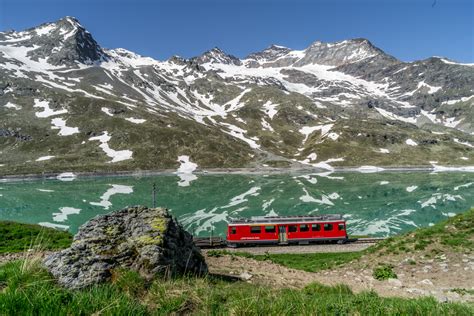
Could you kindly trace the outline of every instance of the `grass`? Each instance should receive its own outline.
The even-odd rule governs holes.
[[[391,237],[369,248],[368,251],[373,253],[377,252],[381,255],[388,254],[397,254],[405,252],[420,251],[426,250],[436,254],[444,251],[441,249],[448,249],[451,251],[469,253],[474,251],[474,208],[466,212],[455,216],[439,223],[431,227],[418,229],[413,232],[398,236]]]
[[[45,250],[52,250],[66,248],[72,243],[72,236],[70,233],[40,226],[39,225],[25,224],[6,221],[0,221],[0,253],[12,253],[25,251],[37,245],[41,245],[41,248]]]
[[[373,269],[373,276],[376,280],[380,280],[380,281],[384,280],[393,279],[398,279],[397,275],[393,270],[393,266],[388,264],[381,264]]]
[[[213,315],[297,315],[308,314],[335,315],[441,315],[472,315],[474,308],[468,304],[438,303],[432,298],[409,299],[393,298],[382,298],[372,291],[355,294],[345,285],[329,286],[313,283],[302,289],[278,289],[241,282],[229,282],[215,276],[205,278],[159,279],[147,282],[136,273],[124,270],[114,271],[113,282],[83,290],[73,291],[60,288],[48,273],[36,262],[14,261],[0,267],[0,310],[2,315],[155,315],[182,314]]]
[[[207,254],[212,257],[216,257],[224,255],[239,256],[254,259],[260,261],[268,260],[274,263],[282,265],[289,268],[302,270],[310,272],[316,272],[336,267],[360,258],[363,254],[363,252],[352,252],[330,253],[316,253],[294,254],[271,254],[267,253],[263,255],[254,255],[243,252],[232,252],[225,250],[210,250]]]

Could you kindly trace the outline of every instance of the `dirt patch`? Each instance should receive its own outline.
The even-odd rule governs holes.
[[[388,297],[392,296],[410,298],[424,296],[433,296],[440,302],[451,301],[474,302],[474,295],[470,294],[474,288],[474,254],[464,254],[452,252],[427,259],[423,254],[413,255],[379,256],[372,254],[338,268],[314,273],[292,269],[267,261],[257,261],[253,259],[230,255],[226,255],[219,257],[206,257],[210,272],[237,276],[251,283],[262,284],[274,287],[287,287],[300,288],[312,282],[319,282],[327,285],[346,284],[355,292],[373,290],[382,296]],[[381,281],[376,280],[372,275],[373,269],[381,262],[393,265],[398,278]]]

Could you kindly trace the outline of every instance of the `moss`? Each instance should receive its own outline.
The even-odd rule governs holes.
[[[165,233],[166,230],[168,225],[169,220],[165,218],[161,217],[157,217],[151,220],[150,226],[154,229],[157,230],[162,233]]]
[[[153,236],[148,235],[144,235],[136,238],[136,242],[137,242],[143,245],[161,245],[163,241],[163,237],[161,235]]]

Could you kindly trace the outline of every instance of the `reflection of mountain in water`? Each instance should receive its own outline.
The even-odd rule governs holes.
[[[38,223],[76,231],[79,226],[96,215],[106,213],[128,205],[151,204],[151,189],[154,182],[158,185],[157,204],[168,207],[188,230],[200,235],[224,235],[226,223],[230,218],[260,215],[291,215],[341,213],[346,217],[352,234],[371,234],[381,236],[395,234],[421,226],[427,226],[470,208],[474,205],[474,184],[469,173],[406,173],[350,173],[287,175],[201,175],[183,188],[181,175],[166,175],[154,177],[135,178],[131,177],[115,178],[80,179],[70,182],[51,181],[2,184],[1,192],[0,219]]]

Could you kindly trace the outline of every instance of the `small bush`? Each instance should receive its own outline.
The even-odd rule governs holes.
[[[393,266],[388,264],[381,264],[374,269],[373,273],[373,277],[378,280],[383,281],[381,280],[386,280],[392,278],[397,278],[396,274],[393,270]]]

